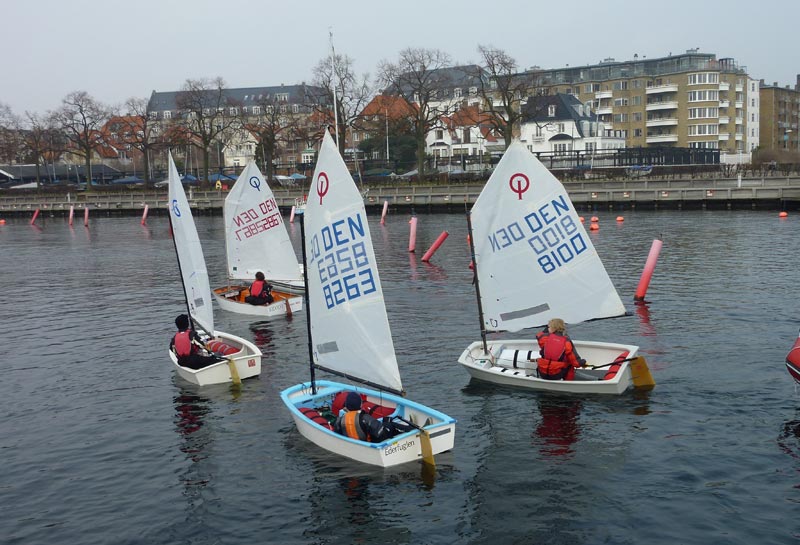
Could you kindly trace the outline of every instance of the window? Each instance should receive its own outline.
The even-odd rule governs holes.
[[[613,117],[613,122],[618,123],[623,123],[628,121],[628,114],[614,114]]]
[[[167,110],[163,112],[163,118],[166,119],[171,119],[172,115],[172,112],[168,110]]]
[[[279,102],[288,102],[289,97],[289,93],[279,93],[277,94],[276,95],[276,101]]]
[[[472,97],[473,96],[477,95],[477,87],[474,86],[469,88],[469,93]]]
[[[643,132],[642,129],[638,128],[640,129],[634,129],[633,134],[634,137],[641,137]]]
[[[632,120],[635,122],[641,122],[643,117],[642,114],[642,112],[634,112],[632,115]]]
[[[642,97],[641,95],[637,95],[637,96],[632,97],[632,105],[636,106],[641,105],[642,101]]]
[[[702,90],[700,91],[690,91],[688,94],[688,102],[707,101],[719,101],[719,92],[716,90]]]
[[[551,117],[555,117],[556,111],[556,106],[554,105],[549,105],[548,108],[548,116]]]
[[[688,108],[688,114],[689,119],[710,118],[719,118],[719,109],[715,107],[711,107],[707,108]]]
[[[435,132],[435,136],[436,140],[443,140],[443,130],[436,130]]]
[[[293,113],[299,113],[300,108],[298,104],[294,104],[293,103],[292,108]]]
[[[619,81],[613,83],[613,90],[625,90],[629,87],[627,81]]]
[[[557,132],[560,133],[564,133],[565,131],[565,124],[563,123],[558,123],[557,126]]]
[[[234,107],[231,107],[229,110],[229,114],[232,116],[234,116],[238,115],[238,108]]]
[[[287,106],[284,104],[283,103],[280,107],[280,113],[286,113],[287,109]]]
[[[149,114],[149,118],[153,120],[157,119],[158,115],[158,112],[152,111]]]
[[[642,81],[640,80],[633,80],[633,88],[637,89],[642,87]]]
[[[714,135],[718,134],[718,128],[719,128],[717,124],[703,124],[699,125],[688,125],[688,135],[691,136]]]
[[[584,93],[588,93],[592,92],[592,84],[585,84],[584,87]]]
[[[455,88],[454,91],[454,98],[461,98],[462,94],[462,89],[460,88]]]
[[[617,98],[615,99],[614,100],[614,106],[627,106],[628,104],[628,99],[626,98]]]
[[[260,115],[261,113],[261,107],[259,106],[253,106],[252,109],[252,114],[255,115]]]
[[[719,82],[719,73],[708,72],[706,73],[699,73],[689,74],[688,79],[688,85],[709,84],[715,84]]]
[[[359,133],[354,131],[352,135],[353,137],[353,141],[355,142],[359,142]]]

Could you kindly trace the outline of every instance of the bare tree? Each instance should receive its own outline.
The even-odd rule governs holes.
[[[400,96],[415,106],[412,123],[414,136],[417,144],[417,165],[419,178],[424,180],[425,154],[425,146],[427,133],[438,124],[441,117],[452,112],[455,106],[451,102],[441,100],[440,91],[447,82],[442,80],[440,71],[450,66],[451,60],[447,53],[434,49],[408,48],[400,52],[397,62],[393,63],[383,61],[380,66],[380,80],[386,87],[385,94],[392,94]]]
[[[159,133],[157,122],[149,117],[147,110],[148,100],[143,98],[131,97],[125,103],[126,114],[116,119],[115,123],[119,125],[115,128],[121,136],[121,142],[138,151],[142,157],[145,187],[149,187],[152,182],[152,175],[150,165],[151,153],[159,149],[161,145],[158,137]]]
[[[184,135],[200,147],[203,153],[204,180],[209,181],[210,152],[214,143],[221,147],[223,143],[227,141],[227,134],[234,130],[241,128],[241,105],[228,99],[226,92],[226,85],[223,79],[218,77],[214,79],[187,79],[182,89],[176,96],[176,100],[179,116],[178,122],[183,130]]]
[[[314,101],[329,119],[329,124],[334,127],[334,122],[338,117],[338,138],[340,153],[344,152],[346,141],[346,131],[353,126],[359,115],[374,94],[369,74],[357,75],[354,70],[353,61],[349,56],[335,54],[332,62],[330,57],[321,59],[313,70],[313,84],[324,92],[324,96],[316,97]],[[330,105],[334,105],[334,96],[336,112],[330,112]]]
[[[28,158],[34,162],[36,166],[36,177],[37,187],[42,186],[41,177],[40,166],[46,166],[48,162],[54,162],[58,152],[53,143],[59,141],[59,138],[51,124],[51,119],[35,113],[26,112],[25,129],[23,133],[23,138]]]
[[[0,102],[0,161],[11,163],[17,162],[21,152],[20,131],[20,120],[18,116],[14,114],[9,106]]]
[[[485,117],[497,132],[503,136],[506,148],[510,145],[515,134],[519,134],[519,126],[523,116],[522,111],[522,105],[529,95],[535,94],[536,75],[529,72],[518,73],[518,66],[516,60],[504,51],[490,46],[479,45],[478,49],[483,64],[479,67],[483,72],[478,79],[480,83],[478,92],[484,102]]]
[[[85,91],[75,91],[66,96],[62,101],[62,106],[52,114],[52,120],[56,127],[62,131],[68,145],[68,152],[77,156],[82,159],[86,168],[86,190],[91,192],[92,168],[92,157],[94,152],[104,144],[102,127],[111,115],[110,108],[96,100]]]
[[[285,102],[279,101],[275,94],[263,96],[259,101],[259,114],[251,114],[244,128],[256,136],[257,153],[263,160],[263,169],[267,180],[271,181],[274,175],[273,163],[280,152],[281,142],[287,142],[298,122],[298,117],[293,111],[291,106]]]

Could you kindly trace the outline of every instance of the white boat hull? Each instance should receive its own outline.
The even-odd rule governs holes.
[[[261,363],[262,353],[254,344],[240,337],[217,331],[214,338],[239,349],[239,351],[230,355],[234,362],[240,379],[244,379],[257,376],[261,373]],[[201,386],[216,384],[232,383],[230,366],[227,360],[220,362],[198,370],[189,369],[178,364],[176,355],[172,350],[168,350],[169,355],[178,376],[190,383]]]
[[[302,295],[305,291],[304,283],[302,279],[298,280],[281,280],[269,279],[268,281],[273,287],[273,291],[283,292],[288,294],[297,295]]]
[[[609,370],[608,366],[596,370],[586,369],[576,369],[575,380],[546,380],[537,377],[535,360],[539,355],[538,342],[532,338],[527,340],[495,340],[486,342],[490,354],[485,353],[481,341],[470,344],[458,359],[459,363],[464,366],[473,378],[497,384],[543,391],[583,394],[621,394],[633,385],[632,375],[629,361],[622,363],[615,376],[604,380],[603,378]],[[587,366],[596,366],[611,363],[622,354],[624,358],[631,358],[637,355],[638,346],[610,343],[583,341],[573,341],[578,354],[587,361]]]
[[[316,381],[317,393],[312,395],[310,383],[300,384],[282,391],[281,397],[291,413],[299,433],[314,444],[337,455],[349,458],[365,464],[382,467],[389,467],[421,460],[422,456],[420,433],[417,429],[401,434],[381,443],[371,443],[355,440],[336,433],[309,419],[300,412],[299,408],[313,408],[318,410],[324,406],[329,408],[334,396],[341,391],[355,391],[361,394],[366,394],[368,400],[386,407],[395,407],[395,414],[423,426],[425,430],[429,431],[433,455],[453,449],[456,420],[437,411],[399,396],[357,386],[327,381]]]
[[[266,305],[252,305],[243,301],[239,295],[247,286],[227,286],[213,289],[214,297],[222,310],[235,313],[264,318],[271,318],[301,311],[303,307],[303,297],[273,290],[272,294],[275,299],[273,303]]]

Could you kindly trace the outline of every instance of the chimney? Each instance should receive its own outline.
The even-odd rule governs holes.
[[[796,91],[800,91],[800,74],[797,74],[796,77],[796,82],[795,89]]]
[[[774,87],[779,87],[778,82],[776,81],[774,81],[773,84]]]

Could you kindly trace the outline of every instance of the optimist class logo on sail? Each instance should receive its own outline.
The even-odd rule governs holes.
[[[527,243],[538,265],[544,273],[549,274],[568,263],[586,250],[588,246],[577,221],[577,216],[564,193],[554,198],[539,203],[536,209],[490,233],[488,237],[492,253],[496,253],[519,243]],[[509,178],[508,188],[515,196],[514,201],[520,201],[532,185],[526,174],[516,173]]]

